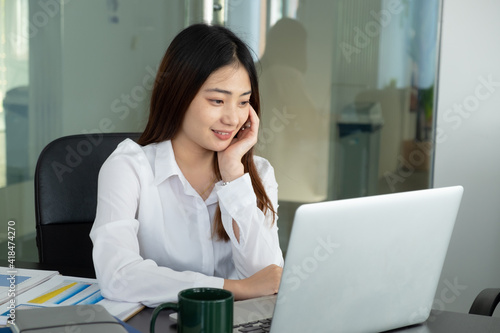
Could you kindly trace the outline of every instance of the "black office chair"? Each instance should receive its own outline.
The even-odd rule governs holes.
[[[48,144],[40,154],[36,167],[34,183],[35,191],[36,238],[40,263],[47,265],[61,271],[58,267],[75,266],[84,269],[86,277],[96,277],[92,259],[92,243],[89,236],[90,231],[95,218],[97,199],[97,183],[99,171],[103,163],[114,150],[120,142],[127,138],[135,140],[139,139],[140,133],[97,133],[95,134],[66,136],[57,139]]]
[[[494,313],[495,309],[500,302],[500,289],[493,288],[489,288],[481,291],[476,297],[470,309],[469,314],[476,314],[481,315],[490,316]]]

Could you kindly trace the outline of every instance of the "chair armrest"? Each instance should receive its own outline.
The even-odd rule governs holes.
[[[488,288],[480,292],[475,299],[470,309],[469,313],[472,314],[491,316],[494,312],[497,305],[500,301],[500,289]]]

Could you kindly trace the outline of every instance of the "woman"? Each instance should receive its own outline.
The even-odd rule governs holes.
[[[175,300],[180,290],[193,287],[217,287],[232,291],[236,299],[244,299],[277,293],[283,261],[278,239],[276,220],[277,200],[277,187],[273,169],[265,159],[253,156],[253,147],[257,141],[260,106],[256,72],[250,52],[241,40],[226,28],[199,24],[188,27],[176,36],[167,50],[159,69],[151,97],[149,121],[138,143],[128,140],[121,143],[101,168],[98,187],[98,202],[96,219],[90,235],[94,245],[93,255],[96,272],[103,296],[113,300],[137,302],[153,307],[163,302]]]

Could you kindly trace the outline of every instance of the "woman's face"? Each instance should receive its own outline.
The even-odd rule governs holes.
[[[251,93],[251,85],[247,71],[240,63],[229,65],[221,68],[211,74],[202,86],[188,108],[181,127],[174,139],[178,145],[182,145],[184,149],[189,149],[193,151],[223,151],[229,146],[233,138],[248,119],[250,110],[249,100]]]

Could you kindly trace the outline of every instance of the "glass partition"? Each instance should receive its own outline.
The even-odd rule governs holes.
[[[266,30],[264,48],[257,51],[261,54],[258,64],[261,71],[260,80],[263,107],[259,142],[256,148],[260,154],[270,160],[274,167],[279,186],[279,223],[282,248],[286,248],[295,210],[301,204],[326,200],[333,200],[428,188],[431,181],[433,95],[438,45],[438,25],[440,6],[438,0],[412,1],[385,0],[381,1],[354,0],[322,1],[277,1],[267,1],[264,12],[269,16],[261,30]]]
[[[161,57],[173,36],[185,26],[198,22],[224,24],[246,41],[253,51],[260,78],[262,112],[257,153],[269,159],[274,167],[279,186],[279,224],[282,249],[286,250],[296,208],[302,204],[426,188],[431,184],[434,84],[436,73],[440,4],[438,0],[182,0],[140,2],[111,0],[97,2],[80,0],[44,2],[13,0],[0,2],[0,205],[0,246],[7,249],[7,222],[14,219],[17,228],[18,260],[36,260],[33,179],[34,168],[39,153],[47,143],[60,136],[79,133],[141,131],[147,118],[147,106],[152,81]]]

